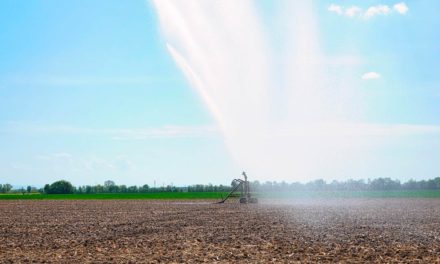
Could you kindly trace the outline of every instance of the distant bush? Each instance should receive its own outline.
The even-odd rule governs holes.
[[[46,184],[44,188],[44,192],[48,194],[70,194],[74,193],[74,189],[73,185],[69,182],[64,180],[59,180],[61,181],[57,181],[49,185],[50,184]]]

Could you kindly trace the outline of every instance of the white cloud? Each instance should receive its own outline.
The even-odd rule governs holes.
[[[403,15],[407,13],[409,9],[407,5],[403,2],[396,4],[393,6],[394,10],[395,10],[399,13]]]
[[[383,4],[367,7],[365,10],[357,6],[344,7],[336,4],[332,4],[328,7],[328,11],[335,13],[341,16],[345,16],[350,18],[354,18],[356,17],[360,18],[369,19],[376,16],[387,16],[393,13],[393,12],[397,12],[398,14],[403,15],[407,13],[409,9],[407,5],[403,2],[395,4],[393,7],[386,5],[381,5]]]
[[[336,13],[340,15],[341,15],[345,12],[343,12],[343,8],[341,6],[333,4],[332,4],[328,7],[328,11]]]
[[[372,6],[368,8],[364,15],[365,18],[370,18],[377,15],[385,15],[385,16],[390,14],[392,10],[391,9],[391,8],[386,5],[379,5],[375,6]]]
[[[376,72],[369,72],[364,74],[363,74],[361,78],[364,80],[367,80],[378,79],[382,76],[378,73]]]
[[[360,14],[361,12],[362,14],[362,9],[356,6],[352,6],[348,8],[345,11],[345,15],[349,17],[354,17]]]

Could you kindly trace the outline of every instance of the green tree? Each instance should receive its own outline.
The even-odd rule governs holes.
[[[150,189],[148,184],[143,185],[140,189],[141,189],[141,192],[146,193],[150,190],[148,189]]]
[[[115,188],[114,187],[116,186],[115,182],[111,180],[108,180],[104,182],[103,192],[114,192]]]
[[[71,183],[67,181],[63,180],[61,180],[53,183],[46,189],[46,185],[45,188],[45,192],[49,194],[72,194],[74,191],[74,189]]]
[[[50,185],[48,184],[46,184],[43,189],[44,193],[48,194],[49,192],[50,194]]]
[[[121,185],[120,184],[119,189],[121,193],[126,193],[127,191],[127,186],[125,185]]]
[[[117,185],[112,185],[108,187],[107,191],[111,193],[119,193],[119,186]]]
[[[89,194],[92,193],[93,193],[93,187],[89,185],[88,184],[85,188],[85,193]]]
[[[128,186],[127,192],[130,193],[137,193],[138,191],[138,187],[136,186],[130,186],[129,188]]]
[[[12,185],[7,183],[7,184],[4,185],[5,193],[7,193],[11,191],[12,189]]]

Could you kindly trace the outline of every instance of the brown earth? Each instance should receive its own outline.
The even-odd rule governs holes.
[[[349,199],[345,200],[316,201],[268,202],[259,205],[211,204],[207,202],[120,201],[0,201],[0,263],[40,263],[45,262],[68,263],[184,263],[216,262],[231,263],[247,262],[251,263],[342,262],[370,263],[377,262],[440,263],[440,200],[430,199]]]

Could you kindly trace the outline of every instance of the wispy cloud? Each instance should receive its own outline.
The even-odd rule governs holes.
[[[392,10],[389,6],[385,5],[379,5],[375,6],[372,6],[368,8],[364,15],[364,17],[368,19],[369,18],[380,15],[386,16],[390,14],[392,11]]]
[[[133,162],[127,157],[122,155],[118,155],[113,157],[108,157],[106,158],[94,155],[78,156],[70,153],[64,152],[57,152],[53,153],[48,153],[37,155],[34,157],[39,163],[43,163],[50,164],[52,169],[56,171],[62,171],[67,169],[71,170],[102,171],[102,170],[109,171],[127,171],[132,170],[135,166]],[[14,169],[21,170],[26,167],[19,167],[15,166]]]
[[[297,136],[343,136],[341,137],[350,136],[408,136],[417,135],[440,134],[440,126],[436,125],[405,124],[389,124],[367,123],[329,123],[325,124],[312,124],[300,126],[294,126],[281,130],[282,134]]]
[[[7,82],[16,85],[55,86],[64,87],[87,86],[121,85],[140,85],[149,84],[153,82],[157,82],[159,79],[147,76],[69,76],[47,75],[28,75],[12,76],[3,79],[7,81]]]
[[[346,16],[350,17],[354,17],[360,15],[362,11],[363,10],[356,6],[352,6],[350,7],[345,9],[345,12],[344,12]]]
[[[106,138],[116,140],[142,140],[158,138],[193,138],[200,137],[221,136],[219,129],[215,126],[210,125],[204,126],[166,126],[154,128],[132,129],[106,129],[84,128],[69,126],[47,126],[18,123],[7,128],[0,128],[0,132],[31,134],[52,134],[100,136]],[[330,135],[339,133],[346,134],[373,135],[404,135],[425,134],[440,133],[440,126],[436,125],[414,124],[388,124],[366,123],[312,123],[310,124],[299,124],[286,127],[280,130],[274,130],[272,134],[267,136],[275,136],[280,135],[284,132],[290,131],[297,135],[301,135],[304,131],[304,135],[317,133],[321,133]],[[68,160],[72,158],[72,154],[65,152],[59,152],[48,155],[40,155],[36,157],[42,160]]]
[[[329,12],[335,13],[341,16],[345,16],[351,18],[358,18],[369,19],[376,16],[387,16],[393,13],[397,13],[401,15],[405,15],[409,9],[407,5],[403,2],[398,3],[391,7],[391,6],[381,4],[373,6],[368,7],[364,9],[358,6],[352,6],[346,7],[339,5],[335,4],[331,4],[328,8]]]
[[[141,140],[155,138],[195,138],[208,137],[213,135],[218,132],[215,126],[164,126],[156,128],[132,129],[125,129],[108,131],[113,134],[112,139],[117,140]]]
[[[36,158],[40,160],[68,160],[72,158],[72,156],[70,153],[62,152],[58,152],[54,153],[48,154],[37,155]]]
[[[337,14],[342,15],[344,14],[344,10],[343,7],[335,4],[331,4],[328,8],[328,11],[333,12]]]
[[[372,80],[381,78],[381,75],[379,73],[375,72],[368,72],[364,74],[360,77],[364,80]]]
[[[211,125],[199,126],[180,126],[170,125],[157,127],[143,128],[96,128],[80,127],[65,125],[49,125],[34,123],[11,122],[0,128],[0,133],[29,134],[41,134],[78,135],[100,137],[115,140],[143,140],[155,138],[187,138],[208,137],[214,135],[218,132],[216,127]]]

